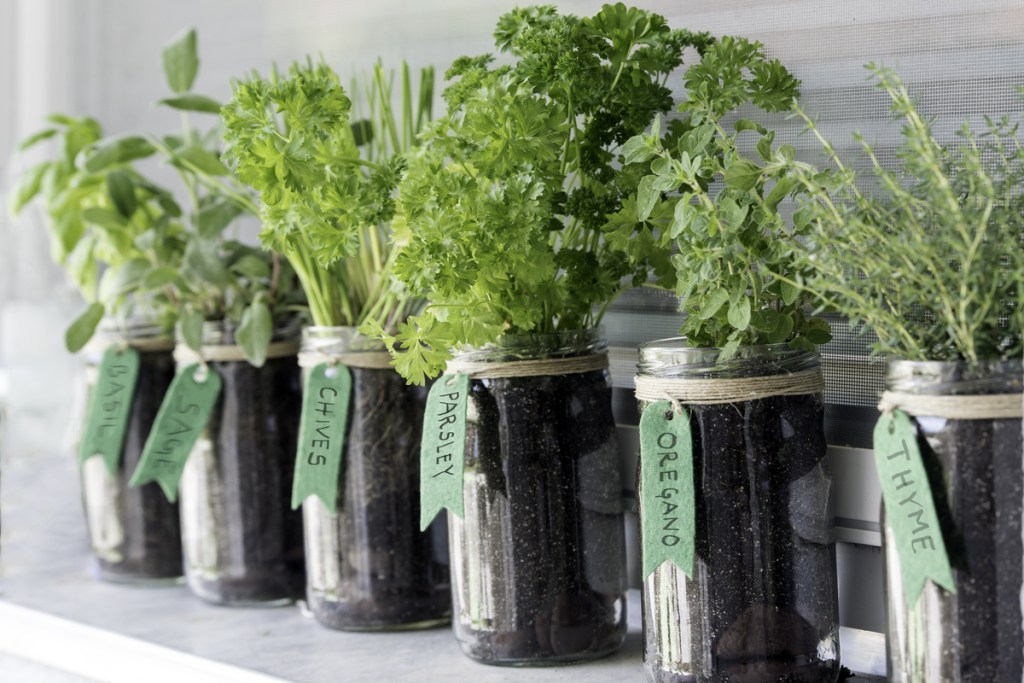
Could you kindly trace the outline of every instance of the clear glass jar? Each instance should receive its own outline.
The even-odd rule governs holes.
[[[110,473],[102,457],[90,457],[80,467],[83,506],[94,560],[94,571],[99,578],[112,582],[146,583],[180,582],[183,570],[178,505],[169,502],[156,482],[130,488],[128,482],[137,466],[144,446],[165,394],[175,374],[175,366],[172,354],[173,338],[148,319],[115,320],[105,318],[93,339],[83,352],[85,363],[86,403],[90,400],[98,375],[98,367],[104,351],[110,344],[139,343],[140,365],[121,457],[115,475]]]
[[[243,360],[208,362],[223,380],[221,393],[186,463],[180,484],[181,519],[188,585],[194,594],[209,602],[230,605],[264,605],[287,604],[301,597],[304,583],[304,560],[301,517],[290,505],[301,396],[300,373],[295,355],[268,358],[260,369]],[[222,322],[204,322],[203,345],[229,345],[235,342],[233,329]],[[298,322],[274,330],[273,342],[296,340],[298,335]]]
[[[824,404],[821,392],[720,404],[688,405],[692,428],[696,517],[694,574],[692,580],[670,563],[663,564],[646,579],[643,587],[645,666],[647,680],[659,683],[832,683],[840,674],[838,600],[831,481],[823,426]],[[660,378],[699,379],[759,377],[805,371],[819,367],[820,357],[782,344],[741,348],[731,360],[719,362],[720,349],[687,347],[683,337],[651,342],[640,347],[639,375]]]
[[[483,663],[505,665],[542,665],[593,659],[620,648],[626,631],[624,522],[620,465],[608,370],[600,369],[576,374],[471,380],[467,419],[467,441],[464,478],[465,519],[448,514],[453,570],[453,628],[465,654]],[[581,332],[504,336],[498,344],[457,356],[461,361],[494,362],[586,356],[605,351],[606,344],[599,329]]]
[[[1022,507],[1024,503],[1024,476],[1022,472],[1022,419],[957,419],[915,415],[919,436],[918,442],[929,479],[956,583],[956,593],[950,593],[928,582],[914,608],[907,608],[896,553],[886,551],[889,680],[895,683],[987,683],[1024,680],[1024,577],[1024,544],[1022,540]],[[931,362],[891,361],[888,366],[886,385],[889,391],[925,395],[964,395],[1022,393],[1022,361],[1012,360],[970,366],[962,362]],[[883,549],[895,547],[891,526],[884,524]]]
[[[307,603],[318,622],[330,628],[356,631],[420,629],[448,623],[451,611],[446,527],[440,518],[424,532],[419,532],[419,488],[420,440],[427,389],[409,384],[391,368],[350,367],[352,390],[336,507],[334,516],[314,497],[303,502],[307,565]],[[303,329],[302,351],[329,356],[385,352],[383,345],[359,334],[354,327],[307,327]]]

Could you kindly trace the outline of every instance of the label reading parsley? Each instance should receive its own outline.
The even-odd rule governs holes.
[[[689,417],[685,410],[677,414],[669,401],[657,401],[644,408],[640,423],[641,469],[639,495],[642,538],[641,542],[644,579],[665,562],[672,562],[689,577],[693,576],[694,553],[694,517],[695,505],[693,475],[692,441]]]
[[[117,471],[124,443],[132,400],[138,376],[140,361],[138,352],[130,347],[122,349],[113,346],[106,349],[98,368],[98,375],[87,409],[85,424],[79,450],[79,460],[83,463],[92,456],[101,455],[111,475]]]
[[[178,487],[185,463],[209,416],[220,392],[222,381],[214,369],[203,369],[197,364],[192,364],[180,371],[173,380],[162,403],[146,443],[139,463],[130,481],[130,486],[138,486],[155,480],[172,503],[176,500]]]
[[[929,579],[950,592],[955,592],[955,583],[941,531],[934,501],[917,442],[917,430],[907,413],[897,410],[882,414],[874,430],[873,444],[877,468],[881,482],[887,524],[893,532],[906,602],[910,608],[915,605]]]
[[[339,480],[352,383],[351,372],[343,365],[319,364],[312,368],[305,381],[292,498],[292,508],[298,508],[308,496],[316,496],[331,514],[335,514]]]
[[[421,530],[425,530],[442,509],[446,508],[460,517],[464,517],[464,495],[463,484],[469,378],[465,373],[441,376],[430,389],[425,410],[421,450],[420,482]]]

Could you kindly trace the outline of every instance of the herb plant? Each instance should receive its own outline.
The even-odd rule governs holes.
[[[661,226],[661,243],[667,251],[674,244],[679,249],[671,259],[676,271],[674,287],[686,317],[680,331],[694,347],[720,347],[722,360],[734,355],[739,346],[786,342],[808,350],[831,339],[830,328],[825,319],[808,315],[812,297],[797,285],[809,269],[799,258],[810,226],[804,221],[789,223],[778,208],[782,201],[802,189],[796,174],[811,175],[814,169],[795,160],[792,146],[773,147],[774,133],[755,121],[739,118],[727,127],[725,118],[747,103],[767,112],[790,111],[799,93],[799,83],[779,61],[764,57],[760,44],[743,38],[724,37],[706,49],[700,62],[689,68],[685,76],[687,99],[678,106],[684,117],[672,122],[662,139],[658,120],[651,131],[630,139],[623,148],[627,163],[648,163],[651,173],[640,181],[636,204],[611,217],[621,239],[628,239],[636,222]],[[746,157],[741,151],[741,136],[755,138],[756,159]]]
[[[395,356],[397,371],[416,384],[441,372],[454,347],[490,344],[506,333],[540,333],[589,328],[598,325],[607,306],[629,283],[644,283],[651,265],[662,277],[669,272],[668,258],[647,230],[624,238],[608,234],[607,216],[631,204],[644,169],[636,164],[623,166],[621,145],[674,103],[666,78],[682,62],[684,47],[707,48],[710,36],[670,29],[661,16],[619,4],[605,6],[592,18],[561,15],[551,6],[520,8],[500,17],[495,33],[497,47],[515,58],[511,65],[493,67],[491,55],[456,59],[446,76],[454,81],[445,91],[448,113],[425,133],[422,149],[414,155],[399,191],[401,218],[395,225],[395,276],[413,292],[426,296],[426,308],[392,333],[372,319],[363,328],[383,338]]]
[[[409,294],[395,287],[390,276],[393,260],[388,241],[389,224],[395,212],[394,189],[405,166],[404,154],[414,143],[422,127],[430,120],[434,77],[432,68],[422,70],[418,96],[413,97],[409,67],[402,64],[399,115],[392,109],[394,77],[377,64],[370,77],[355,85],[356,99],[367,109],[368,118],[352,121],[353,103],[329,66],[294,65],[285,77],[274,71],[267,79],[256,75],[235,85],[233,97],[221,114],[225,125],[226,155],[239,179],[259,192],[264,245],[287,256],[306,292],[314,324],[324,326],[358,326],[371,316],[393,330],[418,304]]]
[[[918,111],[904,84],[892,70],[869,65],[877,84],[891,99],[893,112],[902,119],[903,145],[898,154],[899,169],[885,169],[870,145],[858,137],[873,166],[877,191],[859,190],[856,177],[806,114],[799,112],[836,167],[827,174],[812,174],[797,166],[793,170],[808,194],[796,220],[813,233],[811,249],[804,255],[805,285],[826,307],[847,316],[856,327],[877,333],[875,351],[910,360],[965,360],[970,362],[1021,357],[1024,321],[1024,195],[1024,156],[1016,125],[1005,118],[987,121],[987,129],[979,135],[965,124],[955,145],[944,147],[936,140],[929,123]]]

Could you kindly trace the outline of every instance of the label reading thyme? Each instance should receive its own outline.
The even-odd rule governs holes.
[[[101,455],[111,475],[116,473],[123,448],[132,400],[139,372],[140,360],[138,352],[131,347],[120,349],[111,345],[104,353],[98,368],[98,376],[88,404],[84,429],[79,449],[79,460],[83,463],[92,456]]]
[[[308,496],[316,496],[331,514],[335,514],[344,442],[348,416],[352,381],[350,369],[343,365],[318,364],[310,370],[305,382],[300,422],[299,438],[292,494],[292,508],[298,508]]]
[[[420,522],[421,530],[425,530],[442,509],[446,508],[460,517],[464,517],[464,499],[463,482],[469,378],[467,374],[453,374],[440,377],[431,388],[427,398],[421,443],[420,494],[421,515]]]
[[[668,400],[650,403],[644,410],[640,420],[641,469],[639,495],[642,537],[641,542],[644,579],[665,562],[672,562],[688,576],[692,577],[694,560],[694,522],[695,506],[692,453],[692,442],[689,416],[685,410],[677,414]]]
[[[877,468],[881,482],[885,510],[886,524],[892,528],[899,560],[904,593],[908,606],[914,607],[928,579],[950,592],[955,592],[955,583],[941,531],[933,497],[918,445],[915,425],[907,413],[896,410],[882,414],[874,429],[873,444]]]

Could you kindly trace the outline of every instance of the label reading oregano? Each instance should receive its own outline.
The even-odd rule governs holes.
[[[691,433],[689,416],[685,410],[677,414],[668,400],[650,403],[644,410],[639,425],[641,454],[639,492],[643,578],[647,578],[653,571],[666,562],[672,562],[689,577],[693,576],[695,500]]]
[[[887,524],[892,529],[899,561],[904,594],[909,608],[915,605],[929,579],[949,592],[955,592],[955,583],[939,523],[935,505],[917,441],[917,431],[911,418],[903,411],[896,410],[882,414],[874,429],[873,444],[877,468],[881,483]]]
[[[85,423],[79,450],[79,460],[83,463],[92,456],[101,455],[111,475],[117,471],[124,443],[132,400],[139,371],[140,360],[138,352],[130,347],[121,349],[113,346],[106,349],[98,367],[98,374],[87,409]]]
[[[464,517],[464,495],[463,484],[469,378],[466,374],[442,375],[432,386],[427,399],[421,444],[420,488],[421,530],[425,530],[442,509],[446,508],[460,517]]]
[[[138,486],[155,480],[172,503],[176,500],[179,482],[186,462],[192,448],[206,424],[221,389],[222,379],[212,368],[202,369],[199,364],[192,364],[177,373],[165,396],[145,445],[140,461],[130,481],[130,486]]]
[[[300,421],[299,437],[292,496],[292,508],[297,508],[310,496],[316,496],[331,514],[335,514],[344,442],[348,416],[352,381],[350,370],[343,365],[318,364],[311,369],[305,382]]]

